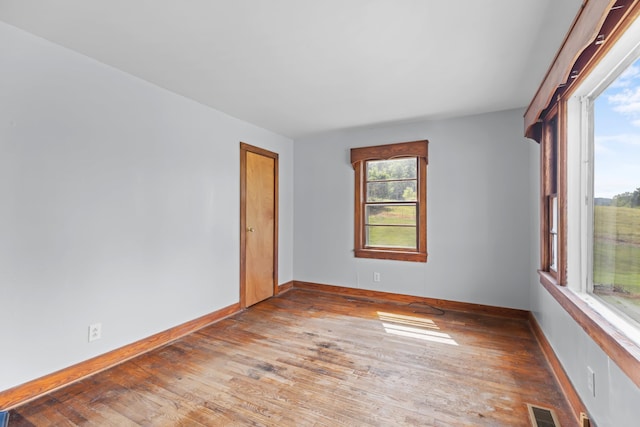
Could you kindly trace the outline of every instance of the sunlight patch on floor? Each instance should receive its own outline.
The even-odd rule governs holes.
[[[436,332],[440,329],[433,320],[430,319],[384,312],[378,312],[378,318],[382,321],[382,325],[387,333],[395,335],[419,339],[429,341],[457,346],[458,344],[451,336],[443,332]]]

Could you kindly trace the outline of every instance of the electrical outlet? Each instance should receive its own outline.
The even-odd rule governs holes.
[[[91,342],[97,340],[101,338],[101,323],[97,323],[89,325],[89,331],[88,338],[89,342]]]
[[[381,280],[381,276],[379,272],[374,272],[373,275],[373,281],[376,282],[380,282]]]
[[[587,376],[588,384],[587,382],[588,389],[592,394],[595,398],[596,393],[595,392],[595,374],[593,370],[589,367],[587,367]]]

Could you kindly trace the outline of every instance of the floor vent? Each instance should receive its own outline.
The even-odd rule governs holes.
[[[531,421],[533,427],[561,427],[554,410],[538,406],[527,404]]]

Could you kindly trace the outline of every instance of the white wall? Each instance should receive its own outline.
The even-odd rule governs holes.
[[[293,141],[225,115],[4,24],[0,23],[0,338],[0,391],[198,317],[238,301],[239,273],[239,140],[280,153],[280,284],[293,279],[532,310],[599,427],[630,426],[640,417],[640,391],[553,299],[538,282],[538,144],[522,141],[522,110],[516,110],[456,119],[331,133],[295,141],[295,225],[294,231]],[[353,173],[349,160],[349,148],[413,140],[430,139],[430,163],[428,171],[428,260],[427,264],[353,258]],[[92,322],[103,322],[103,340],[88,344],[86,327]],[[591,397],[586,384],[586,365],[596,372],[596,397]],[[381,283],[371,281],[374,270],[382,273]]]
[[[534,314],[548,340],[592,418],[598,427],[626,427],[637,426],[640,418],[640,390],[601,349],[546,290],[540,283],[537,271],[539,267],[539,170],[540,148],[537,143],[529,140],[531,178],[530,182],[531,206],[530,226],[531,256],[530,276],[531,310]],[[587,367],[592,368],[595,374],[595,396],[588,390],[587,379]]]
[[[293,280],[293,141],[228,116],[0,22],[0,340],[0,390],[28,381],[235,303],[239,300],[239,141],[280,153],[279,282]],[[101,321],[103,339],[88,344],[87,325]]]
[[[454,119],[328,133],[295,141],[295,183],[294,276],[296,280],[515,308],[528,309],[530,248],[529,241],[529,151],[522,135],[522,109]],[[353,234],[354,174],[349,160],[350,148],[416,140],[429,139],[427,247],[429,255],[427,263],[364,259],[353,258]],[[373,280],[373,271],[381,273],[381,281],[376,284]]]

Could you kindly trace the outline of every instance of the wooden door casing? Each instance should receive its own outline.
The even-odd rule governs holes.
[[[241,261],[240,303],[242,307],[247,307],[277,294],[277,280],[278,190],[278,154],[256,147],[241,143]]]

